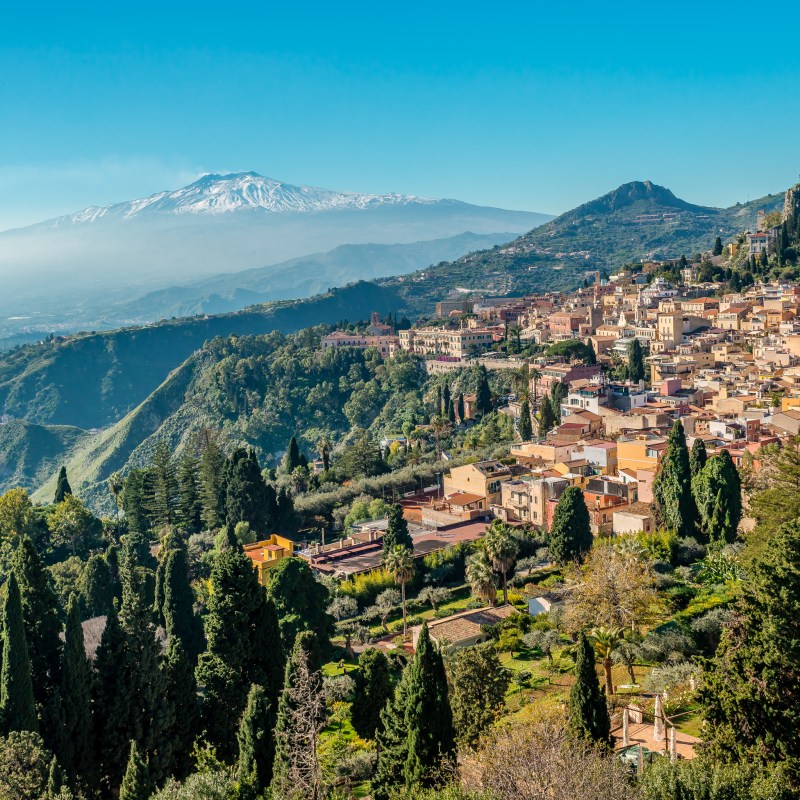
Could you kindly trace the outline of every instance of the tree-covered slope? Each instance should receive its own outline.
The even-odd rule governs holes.
[[[173,320],[149,326],[75,336],[65,340],[27,346],[6,354],[0,361],[0,407],[10,416],[44,424],[66,424],[88,429],[104,427],[117,421],[141,403],[164,381],[168,374],[208,340],[218,336],[264,334],[276,329],[285,333],[322,323],[334,323],[342,319],[366,319],[373,309],[385,313],[398,310],[402,303],[391,289],[360,282],[307,300],[246,309],[240,313]]]
[[[750,202],[722,209],[694,205],[678,198],[669,190],[646,181],[630,183],[570,211],[508,243],[463,257],[408,276],[385,280],[383,284],[397,289],[415,311],[428,311],[432,303],[451,292],[467,289],[486,295],[514,295],[537,291],[574,288],[590,272],[597,270],[612,272],[625,263],[649,258],[667,259],[709,250],[718,235],[725,241],[744,229],[755,229],[758,209],[768,211],[782,207],[783,194],[772,195]]]

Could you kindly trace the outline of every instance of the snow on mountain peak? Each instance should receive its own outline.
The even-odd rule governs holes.
[[[259,209],[276,213],[299,212],[313,212],[340,209],[362,209],[380,206],[400,206],[412,204],[429,204],[440,202],[432,199],[396,194],[364,194],[352,192],[340,192],[314,187],[293,185],[262,176],[254,172],[224,174],[207,174],[183,188],[170,192],[161,192],[148,197],[105,207],[91,207],[53,221],[56,225],[92,222],[105,218],[129,219],[146,214],[222,214],[250,209]]]

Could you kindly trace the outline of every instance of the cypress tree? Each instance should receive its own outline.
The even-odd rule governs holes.
[[[694,441],[690,453],[690,469],[692,478],[698,475],[705,465],[708,458],[706,448],[703,440],[698,435]]]
[[[43,737],[48,747],[52,747],[58,725],[57,720],[51,718],[55,712],[53,693],[58,685],[62,646],[60,636],[59,605],[51,577],[33,543],[28,537],[23,537],[14,553],[12,564],[20,595],[23,619],[31,667],[31,676],[35,701],[43,710]]]
[[[165,676],[167,705],[172,712],[172,720],[165,737],[171,747],[171,761],[174,775],[179,779],[185,777],[192,770],[193,760],[191,754],[194,741],[199,732],[200,712],[194,669],[179,637],[173,637],[168,642],[164,672]]]
[[[578,641],[575,665],[575,682],[571,688],[569,700],[569,728],[575,735],[604,745],[610,744],[610,719],[604,695],[600,687],[596,669],[594,652],[585,634],[581,633]]]
[[[59,761],[74,782],[76,778],[80,778],[90,785],[94,754],[94,745],[92,733],[91,690],[92,679],[90,665],[85,652],[84,639],[77,599],[72,594],[68,606],[61,674],[60,692],[63,722],[60,748],[58,752]]]
[[[550,397],[544,395],[540,403],[539,422],[539,436],[545,436],[556,424],[556,418]]]
[[[696,505],[700,526],[708,539],[714,538],[731,543],[735,540],[742,514],[741,481],[739,474],[727,450],[721,450],[718,454],[710,458],[700,472],[692,481],[693,497]],[[720,493],[724,515],[718,512],[716,525],[712,524],[717,497]]]
[[[258,461],[254,451],[247,451],[241,448],[233,453],[226,467],[227,485],[226,506],[227,522],[234,525],[239,522],[247,522],[253,531],[259,534],[265,533],[275,516],[275,503],[274,490],[270,491],[263,479]]]
[[[170,750],[167,731],[171,723],[171,708],[166,702],[166,683],[160,667],[160,648],[151,619],[151,609],[145,598],[145,571],[139,564],[136,547],[126,540],[121,561],[122,603],[119,614],[109,616],[97,656],[98,690],[95,700],[96,718],[99,723],[98,741],[108,787],[118,785],[125,769],[126,744],[132,740],[150,757],[150,768],[155,779],[160,780],[169,773],[171,765],[168,761]]]
[[[593,540],[589,514],[581,489],[577,487],[567,487],[560,497],[554,513],[548,541],[549,552],[554,562],[563,565],[576,560],[582,561],[591,548]]]
[[[194,595],[189,581],[188,566],[184,548],[172,549],[167,556],[164,568],[164,597],[163,612],[166,633],[169,639],[176,637],[180,639],[190,661],[194,665],[199,654],[203,648],[202,624],[194,612]]]
[[[233,757],[236,751],[236,730],[252,683],[262,686],[272,702],[276,702],[282,683],[284,657],[276,609],[258,582],[257,573],[237,542],[229,542],[216,559],[211,576],[211,588],[205,625],[208,647],[200,657],[196,672],[197,680],[204,687],[203,722],[208,738],[225,758]]]
[[[696,508],[691,485],[691,471],[689,455],[686,443],[683,426],[680,420],[676,420],[669,435],[667,449],[661,461],[653,483],[653,507],[658,524],[675,531],[681,537],[692,536],[695,530]]]
[[[0,718],[5,735],[13,731],[38,731],[38,723],[31,676],[31,663],[28,651],[20,592],[16,576],[12,571],[7,582],[5,600],[3,606],[3,629],[2,670],[0,674]]]
[[[381,650],[371,647],[362,652],[358,661],[359,668],[354,677],[355,686],[351,714],[352,727],[360,737],[366,739],[374,739],[380,724],[381,713],[392,696],[392,684],[388,659]]]
[[[714,246],[712,252],[713,256],[718,256],[722,254],[723,248],[721,237],[717,236],[715,240]]]
[[[61,503],[67,495],[72,494],[71,487],[68,480],[66,467],[62,466],[59,473],[54,498],[54,504]]]
[[[301,465],[300,452],[295,436],[292,436],[288,444],[284,462],[285,470],[290,475],[297,467]]]
[[[181,458],[178,465],[177,484],[177,504],[176,513],[177,521],[182,530],[191,535],[198,532],[202,529],[202,516],[203,506],[200,494],[199,474],[200,466],[199,460],[193,455],[187,452]]]
[[[426,622],[422,625],[414,660],[405,668],[395,699],[387,705],[381,717],[382,730],[378,732],[377,740],[380,754],[372,794],[376,800],[385,800],[397,786],[429,788],[439,786],[455,751],[455,738],[446,677],[442,656],[431,642]]]
[[[109,614],[115,594],[114,582],[108,562],[103,554],[93,554],[87,562],[82,572],[79,584],[81,603],[87,618]]]
[[[445,383],[443,387],[442,394],[442,400],[441,411],[443,415],[449,415],[449,411],[451,403],[451,394],[449,384]]]
[[[456,416],[454,402],[452,398],[448,401],[447,412],[447,417],[450,423],[455,425],[456,420]]]
[[[798,665],[800,661],[800,522],[795,520],[777,528],[767,540],[758,560],[754,561],[744,582],[730,623],[725,626],[718,649],[706,668],[700,697],[707,726],[705,738],[712,758],[723,763],[780,764],[795,782],[800,772],[800,705],[798,701]]]
[[[152,787],[148,765],[139,753],[136,742],[132,740],[130,744],[130,750],[126,770],[119,791],[119,800],[149,800],[152,791]]]
[[[464,396],[462,392],[458,396],[457,409],[458,419],[461,424],[464,424],[466,420],[465,415],[465,411]]]
[[[526,442],[531,440],[533,435],[529,401],[526,399],[522,401],[520,408],[519,431],[521,441]]]
[[[273,795],[279,797],[284,796],[297,772],[293,767],[298,758],[308,758],[310,748],[316,748],[318,742],[309,740],[307,736],[310,730],[321,729],[324,712],[323,706],[313,701],[320,696],[322,688],[321,661],[318,643],[315,634],[310,631],[301,631],[297,636],[289,658],[286,663],[284,682],[277,709],[274,737],[274,756],[271,783]],[[300,740],[296,717],[299,713],[306,727],[304,740]],[[291,786],[294,791],[298,791],[301,787]]]
[[[643,352],[641,344],[638,339],[634,337],[628,348],[628,359],[627,370],[629,379],[634,382],[638,382],[644,379],[645,375],[645,368]]]
[[[250,690],[245,710],[240,725],[238,735],[239,754],[237,775],[240,786],[246,788],[246,793],[251,797],[261,796],[272,780],[272,766],[275,755],[275,746],[273,732],[275,721],[275,711],[269,698],[262,687],[254,684]]]
[[[478,368],[477,375],[476,400],[476,408],[481,415],[486,415],[492,410],[491,393],[488,380],[488,374],[485,367],[481,364]]]
[[[387,509],[388,523],[386,532],[383,538],[383,548],[384,552],[388,552],[398,545],[408,548],[413,549],[413,542],[408,529],[408,524],[404,516],[402,507],[398,504],[393,504]]]

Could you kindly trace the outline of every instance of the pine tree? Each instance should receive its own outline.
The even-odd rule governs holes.
[[[676,420],[669,435],[667,448],[658,468],[653,484],[653,507],[658,524],[676,532],[681,537],[694,535],[697,512],[691,486],[691,471],[689,455],[686,443],[683,426],[680,420]]]
[[[175,511],[177,496],[177,483],[171,453],[167,445],[163,440],[159,440],[152,461],[150,472],[152,480],[147,495],[147,506],[151,521],[157,525],[171,525],[175,520]]]
[[[127,524],[128,534],[132,533],[147,534],[151,526],[151,519],[147,499],[150,481],[148,474],[145,470],[135,468],[130,470],[124,481],[122,492],[122,506]]]
[[[3,606],[3,633],[2,670],[0,674],[0,718],[4,734],[14,731],[38,731],[38,723],[31,676],[31,665],[25,633],[22,604],[16,574],[12,572],[6,584],[6,594]]]
[[[178,464],[177,485],[177,501],[176,516],[179,526],[189,535],[199,532],[202,528],[202,517],[203,505],[201,500],[199,479],[200,461],[192,454],[187,452],[183,455]]]
[[[641,344],[638,339],[634,337],[628,347],[628,359],[627,370],[628,378],[634,382],[638,382],[644,379],[645,375],[645,368],[643,352]]]
[[[272,780],[272,766],[275,755],[275,746],[273,734],[275,723],[275,710],[269,698],[261,686],[253,685],[250,690],[244,713],[239,727],[238,738],[239,755],[237,775],[240,787],[246,788],[247,795],[251,797],[261,796]]]
[[[479,365],[477,372],[476,401],[476,408],[479,413],[484,416],[492,410],[492,405],[491,392],[488,380],[488,374],[484,365]]]
[[[24,625],[31,667],[31,676],[35,701],[44,710],[43,731],[46,744],[52,747],[57,721],[50,718],[47,708],[52,709],[53,693],[58,685],[62,646],[60,638],[59,604],[51,576],[29,537],[23,537],[14,553],[12,564],[20,595]]]
[[[202,505],[202,521],[208,529],[217,529],[225,523],[225,504],[226,498],[225,475],[225,460],[224,455],[215,438],[206,432],[200,463],[200,471],[199,480]]]
[[[705,738],[712,758],[725,763],[780,764],[795,782],[800,774],[800,704],[798,700],[798,665],[800,661],[800,522],[794,520],[773,531],[758,559],[753,564],[745,581],[730,624],[724,628],[720,644],[704,675],[704,686],[700,695],[707,727]]]
[[[549,554],[555,563],[563,565],[577,560],[581,562],[591,548],[593,540],[589,514],[581,489],[577,487],[567,487],[560,497],[554,513],[548,541]]]
[[[377,800],[385,800],[397,786],[431,788],[441,784],[449,762],[453,759],[455,751],[455,738],[446,677],[442,656],[431,642],[426,623],[423,623],[413,661],[405,669],[394,701],[388,704],[381,716],[382,730],[378,732],[379,762],[373,785],[373,797]]]
[[[407,548],[413,548],[413,541],[410,535],[407,522],[404,516],[402,507],[398,504],[393,504],[387,508],[388,523],[386,532],[383,538],[383,548],[384,552],[388,552],[396,546],[400,545]]]
[[[698,475],[705,465],[708,458],[704,441],[698,435],[694,440],[690,453],[690,469],[692,478]]]
[[[85,652],[83,631],[77,599],[72,594],[68,606],[64,648],[62,661],[60,690],[62,721],[60,744],[57,754],[60,763],[74,782],[78,777],[91,786],[94,752],[91,705],[92,678],[90,665]]]
[[[170,551],[166,558],[164,569],[164,597],[163,612],[165,628],[169,640],[175,637],[180,639],[191,664],[194,665],[199,654],[203,648],[202,624],[194,612],[194,596],[189,580],[188,567],[185,549],[181,547]]]
[[[702,469],[694,478],[692,482],[693,499],[696,505],[699,524],[708,539],[716,538],[729,543],[735,540],[742,514],[741,481],[738,471],[727,450],[721,450],[718,454],[710,458]],[[724,514],[718,511],[716,522],[712,524],[717,498],[721,492],[721,504]]]
[[[569,726],[573,733],[580,737],[605,745],[610,744],[610,719],[604,695],[600,687],[596,669],[594,651],[585,634],[581,633],[578,642],[575,663],[575,682],[571,688],[569,700]]]
[[[132,740],[130,744],[129,756],[125,773],[119,791],[119,800],[149,800],[152,791],[152,787],[148,765],[139,753],[136,742]]]
[[[71,487],[68,480],[66,466],[62,466],[59,473],[53,503],[56,504],[61,503],[67,495],[72,494]]]
[[[217,557],[212,571],[206,623],[207,649],[200,657],[196,673],[198,683],[204,687],[203,722],[209,741],[217,747],[222,757],[231,758],[236,751],[236,730],[252,683],[262,686],[272,702],[276,702],[282,683],[284,659],[281,637],[275,606],[268,600],[250,560],[235,541],[229,542]]]
[[[170,743],[173,774],[179,779],[190,773],[193,765],[192,746],[199,731],[200,719],[200,711],[194,669],[179,637],[172,637],[168,643],[164,671],[165,675],[167,706],[174,711],[171,724],[166,733],[166,740]]]
[[[360,737],[366,739],[374,739],[380,724],[381,713],[392,696],[392,684],[388,659],[381,650],[372,647],[365,650],[360,656],[358,662],[359,668],[354,677],[355,686],[351,714],[352,727]]]
[[[533,435],[530,408],[528,400],[524,399],[521,404],[520,408],[519,427],[519,433],[521,441],[526,442],[530,441]]]

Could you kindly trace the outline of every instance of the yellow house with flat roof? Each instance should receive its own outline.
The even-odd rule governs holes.
[[[268,571],[282,559],[293,556],[294,542],[288,538],[273,534],[267,539],[243,547],[244,552],[251,560],[258,573],[258,577],[260,585],[266,585]]]

